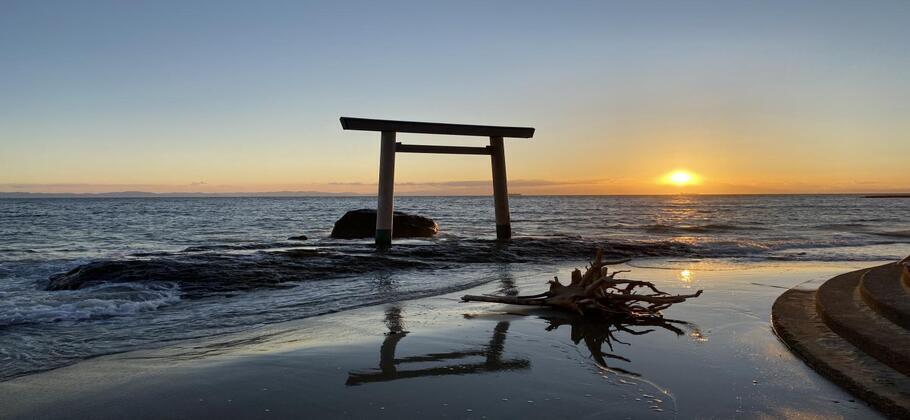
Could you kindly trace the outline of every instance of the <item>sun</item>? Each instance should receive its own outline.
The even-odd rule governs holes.
[[[670,180],[673,184],[683,186],[681,185],[686,185],[692,182],[692,176],[690,173],[682,171],[673,172],[670,176]]]
[[[685,186],[694,185],[698,183],[699,179],[698,175],[686,170],[676,170],[666,175],[663,179],[664,183],[673,185],[681,187]]]

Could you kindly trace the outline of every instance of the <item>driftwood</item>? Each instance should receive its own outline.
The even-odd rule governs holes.
[[[618,279],[614,276],[629,270],[608,272],[607,265],[624,263],[629,260],[603,261],[603,251],[598,249],[594,260],[583,274],[578,268],[572,272],[570,285],[563,285],[556,276],[549,284],[549,290],[542,294],[523,296],[489,296],[466,295],[462,297],[463,302],[474,301],[521,305],[544,306],[565,310],[583,315],[618,316],[659,316],[660,311],[689,298],[699,297],[703,290],[687,295],[670,295],[657,289],[653,283],[639,280]],[[635,293],[642,289],[650,290],[650,293]]]

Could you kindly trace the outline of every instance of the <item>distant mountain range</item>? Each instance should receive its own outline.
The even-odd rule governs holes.
[[[193,197],[304,197],[369,196],[374,194],[362,194],[351,192],[334,193],[317,191],[292,191],[258,192],[215,193],[195,192],[184,192],[156,193],[140,191],[123,191],[121,192],[91,193],[43,193],[21,192],[0,192],[0,199],[5,198],[139,198],[162,197],[166,198]]]

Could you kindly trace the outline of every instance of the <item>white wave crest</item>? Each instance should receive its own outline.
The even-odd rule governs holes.
[[[130,315],[142,312],[156,310],[162,307],[174,304],[180,301],[180,291],[178,285],[171,283],[156,283],[146,284],[125,283],[121,284],[104,284],[82,290],[61,293],[57,292],[14,296],[5,296],[6,303],[0,308],[0,326],[20,324],[86,320],[90,319]]]

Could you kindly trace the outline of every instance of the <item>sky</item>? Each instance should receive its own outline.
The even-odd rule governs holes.
[[[243,2],[221,1],[4,1],[0,12],[0,192],[102,192],[132,190],[159,192],[228,192],[307,191],[375,193],[378,173],[379,133],[341,130],[340,116],[536,127],[534,139],[507,139],[505,144],[510,193],[537,194],[797,193],[910,192],[910,1],[638,1],[634,2],[472,1],[433,2],[281,1]],[[490,190],[490,161],[484,156],[400,154],[395,165],[397,194],[487,194]],[[485,145],[485,139],[399,134],[400,142],[423,144]],[[682,186],[665,183],[667,173],[689,170],[698,181]]]

